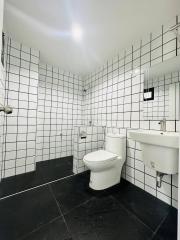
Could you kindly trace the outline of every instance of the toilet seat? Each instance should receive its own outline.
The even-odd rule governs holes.
[[[93,152],[89,153],[84,156],[84,160],[88,162],[101,163],[103,164],[108,161],[108,162],[111,161],[116,160],[118,156],[118,155],[115,154],[104,150],[100,150]]]

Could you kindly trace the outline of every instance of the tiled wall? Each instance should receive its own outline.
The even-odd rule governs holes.
[[[66,72],[62,71],[58,68],[43,64],[40,64],[39,73],[38,104],[38,118],[37,141],[37,154],[36,161],[50,160],[51,159],[68,156],[72,155],[73,133],[73,126],[81,124],[81,116],[82,94],[82,82],[81,78],[76,75]]]
[[[9,40],[8,47],[7,73],[5,86],[6,90],[6,104],[13,105],[14,111],[12,115],[6,116],[5,120],[4,131],[5,136],[3,146],[3,177],[9,176],[34,170],[35,166],[35,160],[39,161],[72,155],[73,126],[81,124],[81,104],[83,112],[83,124],[88,125],[92,121],[93,125],[107,128],[107,131],[128,134],[129,129],[140,129],[138,128],[159,130],[158,118],[146,119],[143,112],[144,108],[143,98],[144,76],[141,72],[141,67],[148,67],[180,54],[179,44],[173,33],[168,32],[169,27],[174,26],[178,21],[177,17],[170,23],[163,26],[155,33],[150,34],[105,64],[96,71],[87,76],[84,80],[83,92],[81,78],[70,73],[63,72],[57,68],[48,65],[40,64],[40,74],[38,80],[38,72],[39,52]],[[177,206],[177,176],[168,176],[164,177],[162,186],[159,190],[155,185],[156,179],[155,172],[145,168],[142,162],[141,151],[139,144],[128,138],[127,149],[127,160],[122,173],[124,178],[170,204]],[[178,129],[178,120],[167,121],[167,131],[175,131]],[[82,160],[81,162],[77,156],[74,171],[83,171]]]
[[[179,108],[178,104],[175,106],[174,113],[171,112],[171,106],[170,101],[172,101],[170,94],[171,88],[174,84],[176,88],[179,88],[178,83],[179,85],[180,79],[180,72],[172,72],[174,73],[170,73],[163,76],[158,76],[147,81],[145,81],[144,86],[145,89],[152,88],[153,86],[154,90],[154,100],[152,101],[144,101],[143,104],[143,114],[144,120],[160,120],[165,117],[166,119],[173,120],[176,118],[178,119],[178,117],[174,117],[179,114],[178,108]],[[176,93],[177,99],[178,102],[179,98]]]
[[[160,130],[159,121],[159,117],[151,119],[144,119],[143,108],[143,92],[144,76],[141,71],[142,68],[149,67],[180,54],[180,45],[174,34],[168,31],[169,27],[173,26],[180,20],[176,17],[169,23],[160,27],[158,31],[150,34],[140,41],[132,45],[131,47],[110,60],[96,71],[90,74],[85,78],[84,87],[86,91],[84,96],[83,111],[83,124],[88,124],[91,120],[93,125],[100,126],[106,126],[108,130],[127,134],[127,159],[124,167],[122,176],[129,181],[147,191],[166,202],[175,206],[177,206],[177,175],[163,177],[163,181],[161,189],[156,187],[156,177],[155,172],[145,167],[142,161],[140,145],[128,137],[128,131],[132,129],[147,129]],[[172,121],[167,121],[167,131],[177,131],[179,122],[177,119]]]
[[[13,107],[13,113],[9,115],[5,115],[3,130],[3,150],[2,157],[3,161],[1,173],[3,178],[35,170],[36,162],[58,158],[72,155],[73,137],[73,126],[81,124],[81,120],[82,114],[81,110],[82,100],[82,81],[80,77],[71,73],[62,71],[59,68],[44,64],[39,64],[39,52],[16,42],[7,37],[6,45],[6,57],[7,55],[6,67],[5,96],[5,103]]]
[[[2,105],[4,104],[5,92],[4,74],[4,69],[2,65],[1,60],[0,61],[0,105]],[[2,148],[3,132],[3,123],[4,115],[1,111],[0,116],[0,182],[1,180],[1,175],[2,159]],[[0,1],[0,33],[2,32],[3,26],[3,18],[4,4],[4,0]],[[2,34],[0,34],[0,56],[1,58],[2,46]]]
[[[75,173],[79,173],[84,171],[87,170],[83,162],[83,157],[88,153],[95,151],[104,147],[104,140],[105,128],[100,126],[76,126],[75,128],[74,126],[74,131],[73,150],[73,172]]]
[[[0,105],[4,105],[5,93],[5,72],[3,67],[0,61]],[[2,171],[2,167],[3,161],[2,162],[3,157],[2,146],[3,148],[2,142],[3,144],[3,127],[4,117],[4,113],[2,112],[0,112],[0,181],[2,177],[1,175]]]
[[[23,173],[35,170],[36,142],[36,136],[37,128],[36,130],[37,112],[37,104],[38,82],[38,72],[39,56],[39,52],[32,49],[16,42],[9,38],[7,39],[6,46],[6,54],[7,58],[6,67],[5,96],[5,104],[9,105],[13,107],[13,113],[9,115],[5,115],[4,126],[3,133],[4,131],[3,146],[3,162],[2,177],[6,177]]]

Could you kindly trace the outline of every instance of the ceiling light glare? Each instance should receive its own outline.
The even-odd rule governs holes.
[[[82,40],[83,32],[80,26],[76,24],[72,26],[72,36],[74,40],[78,42]]]

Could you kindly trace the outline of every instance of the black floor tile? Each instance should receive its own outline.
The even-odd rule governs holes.
[[[144,240],[148,239],[159,240],[175,240],[177,236],[177,210],[171,207],[128,182],[124,180],[119,184],[105,191],[94,191],[89,188],[89,171],[52,183],[47,186],[41,187],[0,201],[0,240],[29,240],[33,239],[44,240],[54,240],[58,239],[67,240],[112,240],[116,239],[129,240]],[[57,205],[57,201],[66,219],[66,225],[61,217],[61,213]],[[48,163],[44,162],[44,167],[47,167]],[[21,179],[22,182],[26,180]]]
[[[63,213],[65,213],[69,211],[73,208],[86,201],[92,197],[93,196],[89,188],[89,174],[87,173],[82,173],[84,174],[79,174],[57,182],[50,184],[50,185],[59,204]]]
[[[72,170],[73,166],[73,157],[67,157],[63,158],[60,158],[47,161],[39,162],[36,165],[36,171],[18,175],[2,179],[2,182],[0,182],[0,198],[20,192],[29,189],[49,182],[55,180],[63,178],[73,174]]]
[[[47,223],[60,215],[57,205],[54,199],[47,186],[32,190],[23,193],[0,201],[0,215],[1,213],[0,222],[0,240],[16,240],[32,231],[36,228],[40,227],[42,225]]]
[[[177,210],[174,208],[172,208],[169,213],[165,220],[160,227],[155,236],[153,239],[154,240],[177,240]]]
[[[2,179],[2,181],[0,184],[0,198],[16,193],[22,191],[32,188],[39,185],[43,184],[44,182],[42,175],[38,171],[34,171],[34,172],[27,173]]]
[[[72,211],[65,215],[65,218],[71,233],[74,240],[115,240],[119,239],[126,240],[143,240],[148,239],[152,236],[153,232],[136,218],[132,215],[124,208],[122,207],[116,199],[110,196],[103,196],[97,198],[95,197],[83,204],[77,208],[73,209]]]
[[[59,218],[47,224],[42,226],[42,227],[37,230],[36,230],[27,236],[21,239],[24,240],[72,240],[70,233],[69,233],[67,228],[65,222],[64,222],[62,217]]]
[[[156,229],[164,218],[168,213],[171,207],[165,203],[146,192],[130,183],[124,180],[122,180],[120,184],[116,187],[114,191],[111,191],[112,195],[119,200],[122,205],[123,205],[130,211],[134,214],[143,222],[148,226],[154,231],[156,230]]]
[[[73,175],[72,168],[73,170],[73,157],[71,156],[68,157],[60,158],[47,161],[37,163],[37,168],[38,172],[42,175],[44,182],[48,182],[63,178],[68,176]]]

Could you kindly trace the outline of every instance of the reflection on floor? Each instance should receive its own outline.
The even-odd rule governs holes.
[[[76,175],[58,181],[8,198],[0,201],[0,211],[1,215],[0,222],[0,240],[14,240],[18,239],[29,240],[117,240],[145,240],[149,239],[156,240],[177,240],[176,230],[177,226],[177,210],[161,201],[149,194],[124,180],[116,186],[106,191],[97,192],[90,190],[88,186],[89,180],[89,172]]]
[[[36,171],[6,178],[1,181],[0,184],[0,198],[13,194],[44,184],[59,179],[72,175],[73,175],[72,168],[73,170],[73,158],[74,157],[70,156],[68,157],[60,158],[52,160],[40,162],[39,161],[36,165]]]

